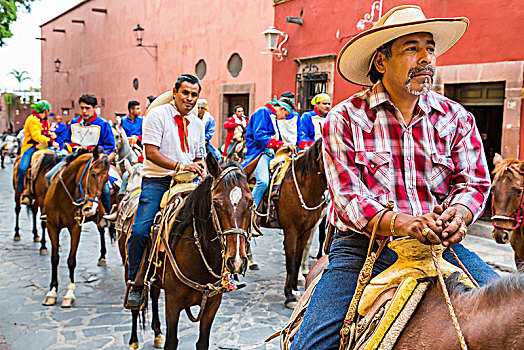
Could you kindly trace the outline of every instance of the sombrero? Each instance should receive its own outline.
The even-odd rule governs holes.
[[[337,58],[337,69],[339,73],[345,80],[359,85],[368,86],[373,85],[367,75],[369,70],[371,60],[377,48],[394,39],[407,35],[420,32],[427,32],[432,34],[435,42],[435,55],[439,56],[452,47],[464,34],[470,21],[465,17],[451,18],[426,18],[419,6],[407,5],[393,8],[382,17],[378,21],[372,28],[359,34],[350,40],[342,49]]]

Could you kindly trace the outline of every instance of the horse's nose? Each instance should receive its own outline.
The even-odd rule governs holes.
[[[90,206],[84,206],[82,209],[82,214],[87,215],[91,213],[92,209]]]
[[[510,231],[503,229],[499,229],[495,228],[494,230],[493,228],[493,236],[497,244],[506,244],[509,242],[510,236]]]
[[[247,258],[227,258],[226,263],[226,267],[228,271],[232,274],[243,274],[246,269],[247,265]]]

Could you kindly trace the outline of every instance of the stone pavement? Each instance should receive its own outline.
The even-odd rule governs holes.
[[[0,170],[0,292],[0,350],[77,349],[127,349],[130,334],[131,314],[122,307],[124,287],[123,272],[117,247],[108,247],[106,268],[96,266],[99,253],[99,238],[94,224],[88,223],[84,228],[77,257],[76,282],[76,303],[72,309],[62,309],[58,306],[46,307],[41,305],[50,283],[50,256],[39,256],[39,243],[32,243],[31,223],[24,211],[21,216],[21,242],[12,241],[14,223],[13,196],[10,182],[12,167],[9,163],[7,168]],[[225,295],[212,328],[210,349],[279,349],[278,339],[266,344],[263,340],[281,328],[289,318],[291,311],[284,308],[283,284],[285,279],[284,258],[282,251],[282,236],[280,230],[265,230],[265,235],[253,243],[253,251],[261,267],[260,271],[249,271],[244,279],[249,285],[244,289]],[[469,235],[465,245],[479,254],[494,266],[506,271],[513,269],[512,252],[510,246],[499,246],[490,240]],[[179,349],[194,349],[198,334],[198,326],[190,322],[186,315],[182,313],[179,326]],[[63,298],[68,281],[67,256],[69,249],[69,234],[64,230],[61,235],[61,252],[59,268],[59,305]],[[153,334],[148,324],[145,330],[139,330],[140,349],[153,349]],[[165,330],[163,294],[160,301],[161,322]],[[486,224],[480,231],[491,230]],[[317,248],[319,244],[314,244],[315,253]],[[147,323],[152,318],[149,313]]]

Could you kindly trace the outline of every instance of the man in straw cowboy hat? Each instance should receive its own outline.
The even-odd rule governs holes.
[[[339,347],[339,332],[355,290],[358,276],[364,262],[373,225],[389,200],[393,201],[394,209],[385,214],[378,227],[377,236],[410,236],[425,244],[442,244],[447,247],[451,246],[479,284],[483,285],[499,276],[475,254],[464,248],[459,242],[465,237],[468,225],[482,214],[490,186],[489,175],[482,144],[473,116],[460,105],[432,91],[437,57],[453,46],[464,33],[469,23],[467,18],[442,18],[426,19],[421,9],[416,6],[402,6],[390,10],[372,28],[351,39],[339,53],[337,64],[339,74],[350,82],[371,87],[338,104],[329,114],[323,130],[324,149],[323,153],[329,190],[332,197],[328,218],[336,230],[329,257],[330,262],[317,286],[302,323],[292,345],[292,349],[335,349]],[[373,276],[391,266],[398,257],[391,249],[385,248],[375,262]],[[456,265],[448,249],[443,253],[446,260]]]

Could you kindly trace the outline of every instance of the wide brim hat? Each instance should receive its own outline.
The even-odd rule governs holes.
[[[464,17],[452,18],[426,18],[419,6],[407,5],[393,8],[382,17],[378,21],[372,28],[352,38],[340,51],[337,58],[337,69],[340,75],[346,80],[357,85],[368,86],[373,85],[368,75],[371,60],[378,48],[392,40],[407,35],[420,32],[426,32],[432,34],[435,42],[435,55],[439,56],[451,48],[464,34],[469,24],[469,19]]]
[[[145,114],[144,115],[145,118],[151,110],[156,107],[165,104],[169,103],[174,100],[173,99],[173,92],[172,90],[168,90],[157,97],[150,105],[147,109]],[[197,108],[198,104],[195,104],[195,107],[188,113],[196,116],[198,115]]]

